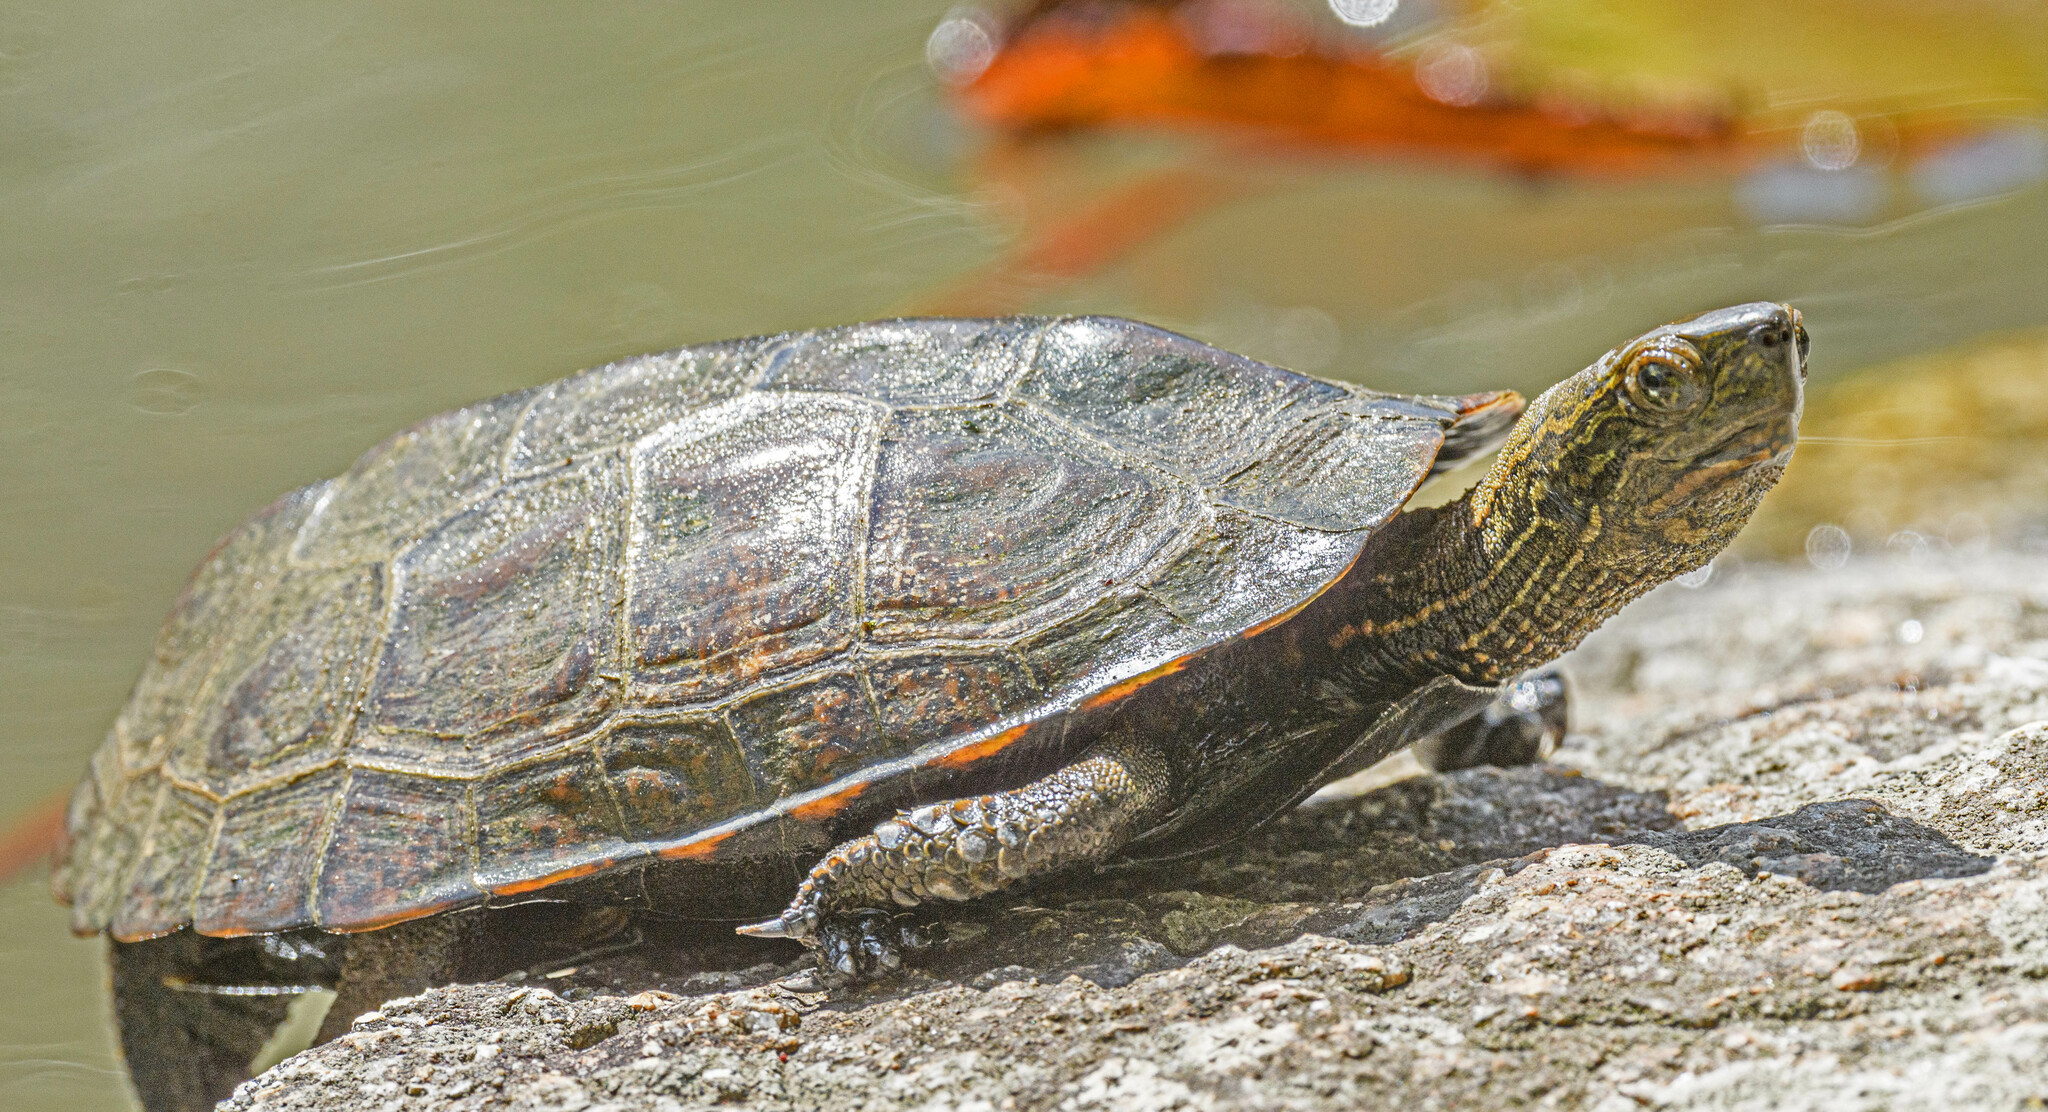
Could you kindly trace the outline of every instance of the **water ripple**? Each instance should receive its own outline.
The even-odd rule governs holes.
[[[699,159],[632,173],[586,176],[530,194],[519,206],[487,226],[439,243],[378,256],[303,269],[292,284],[313,293],[379,283],[479,260],[628,211],[685,207],[704,195],[798,158],[805,139],[786,132],[730,147]]]

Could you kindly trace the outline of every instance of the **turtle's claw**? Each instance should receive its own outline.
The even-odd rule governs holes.
[[[903,951],[913,953],[927,949],[945,938],[944,922],[933,922],[921,921],[907,917],[899,917],[896,924],[899,933],[898,940]]]
[[[903,958],[898,946],[898,940],[892,937],[896,932],[889,916],[880,912],[861,912],[854,917],[859,935],[859,951],[863,972],[892,972],[903,967]]]
[[[804,942],[811,936],[811,930],[803,918],[792,911],[763,922],[736,927],[736,933],[745,936],[770,939],[785,938]]]
[[[893,916],[881,910],[865,909],[846,914],[828,917],[821,924],[815,938],[822,974],[839,985],[889,976],[903,968],[906,954],[930,946],[929,930],[907,917]]]
[[[782,978],[777,984],[791,992],[808,994],[826,991],[830,986],[816,967],[807,967]]]

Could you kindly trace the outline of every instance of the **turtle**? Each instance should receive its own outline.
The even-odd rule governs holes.
[[[1561,721],[1562,684],[1537,673],[1631,599],[1714,558],[1781,473],[1796,442],[1808,341],[1796,310],[1760,301],[1650,329],[1527,403],[1513,391],[1410,397],[1304,376],[1135,321],[1103,317],[900,319],[712,343],[617,362],[421,421],[369,451],[342,476],[288,493],[225,537],[195,571],[74,798],[53,886],[79,933],[111,935],[117,1015],[137,1085],[150,1108],[203,1107],[240,1076],[296,981],[341,986],[324,1034],[383,999],[471,968],[473,910],[537,902],[636,909],[739,926],[742,935],[804,942],[827,980],[886,975],[917,942],[921,913],[1075,870],[1203,852],[1284,811],[1336,776],[1413,745],[1440,765],[1529,758]],[[1498,449],[1498,457],[1462,497],[1409,508],[1425,480]]]

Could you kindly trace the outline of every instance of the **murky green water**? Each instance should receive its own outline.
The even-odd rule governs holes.
[[[120,703],[183,576],[224,530],[283,490],[340,470],[363,448],[417,417],[621,355],[712,338],[889,315],[931,304],[1017,246],[1019,197],[1041,179],[994,172],[976,136],[949,119],[923,65],[923,42],[946,2],[815,5],[258,3],[82,0],[0,9],[0,814],[14,815],[70,785]],[[1133,314],[1316,372],[1404,388],[1539,387],[1644,326],[1714,304],[1764,297],[1793,300],[1808,314],[1821,374],[2048,318],[2048,189],[2032,189],[1856,231],[1757,227],[1721,180],[1634,187],[1545,186],[1343,158],[1224,160],[1176,140],[1079,141],[1042,157],[1114,180],[1126,169],[1195,159],[1233,182],[1235,200],[1198,214],[1103,271],[1027,297],[1027,308]],[[0,1107],[120,1108],[126,1100],[107,1033],[96,943],[69,939],[37,876],[0,890]]]

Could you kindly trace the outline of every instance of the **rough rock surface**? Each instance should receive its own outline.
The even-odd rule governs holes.
[[[683,1109],[718,1104],[767,1109],[980,1109],[1427,1108],[2021,1108],[2048,1102],[2048,559],[1916,551],[1917,560],[1861,560],[1833,573],[1756,567],[1648,598],[1575,654],[1579,726],[1551,767],[1427,776],[1297,812],[1241,844],[1192,862],[1078,878],[970,910],[909,977],[827,997],[777,983],[797,962],[756,964],[762,951],[649,927],[642,945],[512,981],[437,989],[360,1018],[350,1033],[244,1084],[227,1109]]]

